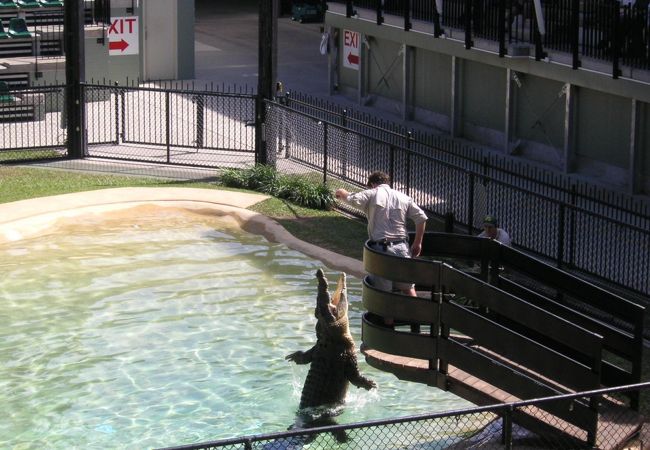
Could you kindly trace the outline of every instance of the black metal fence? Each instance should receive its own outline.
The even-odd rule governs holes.
[[[168,448],[164,450],[195,450],[220,449],[245,450],[258,449],[273,450],[302,448],[309,442],[309,449],[390,449],[411,448],[434,449],[455,449],[480,448],[507,449],[520,447],[554,449],[567,449],[584,448],[585,436],[578,436],[572,426],[549,415],[549,424],[558,428],[565,433],[533,434],[520,423],[523,416],[537,410],[541,404],[547,409],[572,410],[577,403],[588,403],[592,399],[598,402],[610,403],[621,392],[633,390],[647,392],[650,383],[640,384],[567,395],[425,415],[413,416],[396,419],[295,430],[285,432],[243,437]],[[638,436],[639,428],[630,422],[629,409],[613,406],[607,417],[602,417],[596,438],[596,448],[614,448],[615,443],[628,442],[642,448],[643,444]],[[631,426],[620,426],[627,423]]]
[[[0,39],[0,57],[10,58],[15,57],[33,57],[34,61],[33,71],[37,79],[40,75],[39,61],[60,57],[65,54],[63,35],[64,13],[64,6],[55,2],[45,5],[35,2],[20,5],[16,3],[3,5],[0,9],[0,19],[7,34]],[[103,36],[106,36],[107,28],[110,24],[110,0],[84,0],[83,5],[86,25],[99,26],[103,31]],[[23,31],[19,33],[13,33],[11,28],[21,26],[24,25]]]
[[[63,109],[65,94],[65,86],[53,86],[49,87],[33,87],[29,88],[0,90],[0,162],[6,162],[24,160],[37,160],[62,158],[67,156],[65,123]]]
[[[375,170],[383,170],[390,174],[394,186],[406,193],[433,215],[441,218],[453,216],[456,224],[469,234],[473,234],[485,214],[490,213],[501,218],[501,226],[508,231],[519,248],[553,261],[560,267],[573,269],[646,295],[650,294],[650,255],[646,250],[650,244],[650,218],[629,210],[614,208],[595,197],[580,196],[576,188],[568,192],[530,179],[494,169],[485,172],[480,165],[458,164],[461,158],[424,145],[416,146],[409,136],[405,144],[402,136],[386,139],[386,132],[367,133],[358,129],[362,124],[347,115],[334,121],[326,119],[326,110],[317,115],[305,112],[306,105],[270,103],[266,135],[269,152],[276,155],[278,169],[295,171],[298,163],[322,174],[322,179],[334,185],[344,183],[365,187],[367,175]]]
[[[508,53],[508,45],[516,43],[527,44],[534,48],[534,56],[539,60],[546,56],[546,50],[553,50],[572,54],[574,70],[580,67],[582,58],[587,57],[612,63],[612,76],[619,77],[621,64],[635,68],[650,69],[650,15],[647,1],[637,1],[632,5],[613,0],[554,0],[541,2],[541,14],[544,18],[538,16],[533,0],[450,0],[432,1],[410,0],[333,0],[328,3],[344,3],[348,17],[355,13],[355,8],[363,8],[376,11],[378,24],[384,23],[384,15],[388,14],[404,18],[404,29],[409,30],[414,19],[431,24],[434,36],[440,36],[445,28],[464,30],[467,49],[475,45],[475,39],[485,39],[499,43],[499,52],[502,57]]]
[[[266,143],[280,170],[299,172],[308,167],[334,183],[350,183],[363,186],[369,171],[382,169],[390,173],[396,187],[405,191],[432,214],[439,217],[453,217],[466,233],[474,233],[486,213],[497,215],[519,248],[553,261],[560,267],[578,270],[645,295],[650,294],[650,253],[644,250],[650,246],[650,217],[645,203],[632,201],[630,197],[570,181],[552,172],[534,170],[494,157],[482,158],[480,149],[445,138],[407,130],[395,124],[295,96],[269,104],[269,119],[265,126]],[[246,90],[215,92],[213,86],[201,89],[185,85],[150,87],[102,85],[85,85],[87,157],[205,167],[245,167],[255,164],[255,138],[256,96]],[[7,90],[0,106],[0,160],[4,162],[67,157],[64,101],[65,87],[53,87]]]
[[[249,165],[254,164],[255,134],[254,122],[255,118],[256,95],[245,91],[218,92],[197,89],[186,85],[171,84],[158,87],[91,85],[85,85],[88,146],[87,156],[134,161],[212,167],[223,167]]]

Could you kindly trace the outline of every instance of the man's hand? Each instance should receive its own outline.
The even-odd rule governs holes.
[[[421,243],[417,243],[415,241],[411,247],[411,253],[413,258],[418,257],[421,253],[422,248]]]
[[[341,188],[335,191],[335,197],[340,200],[346,200],[349,194],[350,193],[346,190]]]

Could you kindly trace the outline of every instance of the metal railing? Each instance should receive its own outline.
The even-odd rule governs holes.
[[[544,404],[549,408],[572,410],[574,402],[588,402],[592,399],[601,400],[628,391],[647,392],[650,387],[650,382],[632,385],[559,396],[431,414],[405,417],[401,418],[287,431],[171,447],[163,450],[201,450],[218,449],[241,450],[261,449],[272,450],[299,448],[309,442],[309,449],[329,449],[333,448],[350,449],[379,450],[403,448],[470,448],[477,447],[511,449],[526,445],[537,448],[558,449],[573,449],[585,446],[579,440],[568,437],[573,431],[567,423],[549,417],[550,424],[567,430],[566,435],[550,434],[532,434],[518,424],[518,419],[526,412]],[[630,418],[626,408],[612,409],[609,420],[600,424],[598,448],[609,448],[612,443],[633,441],[639,432],[638,427],[618,427],[616,423],[623,423]]]
[[[475,233],[483,216],[488,213],[497,215],[519,248],[553,261],[560,267],[577,270],[647,296],[650,292],[650,253],[642,251],[650,245],[650,221],[647,210],[624,197],[583,185],[571,185],[555,174],[531,171],[493,159],[478,158],[479,150],[444,138],[409,132],[384,121],[372,121],[366,116],[349,112],[342,114],[290,98],[288,103],[269,102],[269,119],[265,126],[266,143],[280,170],[296,171],[298,165],[323,173],[323,179],[363,186],[370,171],[382,169],[390,173],[396,187],[405,191],[432,214],[442,218],[451,216],[467,234]],[[249,92],[213,92],[211,88],[198,89],[185,85],[154,87],[102,85],[84,85],[88,146],[86,156],[111,159],[208,167],[245,167],[255,164],[255,139],[256,95]],[[65,156],[66,134],[63,106],[64,88],[59,86],[30,90],[13,90],[8,93],[16,98],[1,104],[6,115],[0,144],[4,160],[61,158]]]
[[[541,31],[533,0],[443,0],[439,2],[430,1],[408,0],[332,0],[328,2],[346,4],[346,16],[351,17],[358,7],[376,11],[378,24],[382,24],[387,14],[404,18],[404,30],[410,30],[413,19],[432,24],[433,34],[437,37],[444,33],[444,28],[464,31],[465,48],[473,47],[477,38],[499,43],[499,53],[501,57],[508,53],[508,44],[526,44],[533,48],[535,57],[538,61],[546,56],[546,50],[553,50],[572,54],[573,69],[579,68],[584,57],[610,62],[612,66],[611,74],[615,78],[619,77],[621,63],[633,68],[650,70],[650,11],[646,2],[636,2],[633,6],[614,0],[557,0],[541,2],[544,27]],[[441,12],[435,5],[442,4]]]
[[[190,84],[168,84],[160,86],[117,86],[89,84],[84,87],[85,92],[88,136],[88,156],[133,161],[212,167],[228,167],[254,164],[255,132],[254,124],[256,107],[256,96],[245,91],[217,92],[193,88]]]
[[[281,102],[295,110],[341,126],[392,145],[400,146],[469,170],[525,189],[567,203],[593,211],[631,225],[650,228],[650,203],[644,200],[597,186],[548,169],[542,169],[508,157],[496,154],[485,154],[484,150],[469,143],[460,142],[447,136],[432,133],[428,131],[409,128],[402,124],[383,119],[307,94],[293,92],[280,99]]]
[[[412,144],[406,145],[357,131],[347,115],[345,125],[326,119],[324,114],[316,116],[280,103],[268,103],[267,140],[269,152],[277,155],[276,165],[281,171],[285,165],[298,163],[322,173],[322,179],[334,185],[344,183],[365,187],[367,175],[375,170],[382,170],[390,174],[394,187],[405,192],[432,215],[442,218],[452,215],[457,224],[468,234],[475,234],[484,214],[497,215],[519,248],[555,262],[558,267],[577,270],[585,274],[632,290],[646,296],[650,294],[650,254],[644,250],[650,245],[650,228],[647,217],[640,217],[629,211],[619,211],[618,217],[613,218],[609,206],[600,206],[598,200],[581,198],[575,190],[567,195],[554,195],[557,188],[530,183],[514,184],[513,175],[497,176],[495,170],[487,171],[460,164],[435,152],[416,151]]]

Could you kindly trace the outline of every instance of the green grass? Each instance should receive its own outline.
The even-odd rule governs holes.
[[[38,168],[30,168],[10,166],[0,166],[0,203],[77,192],[120,187],[184,187],[237,190],[251,192],[240,189],[225,188],[214,183],[167,180],[154,178],[66,171]],[[365,224],[360,221],[349,218],[335,211],[326,211],[296,206],[285,200],[271,198],[250,208],[275,219],[297,238],[350,257],[361,259],[363,242],[367,239]]]

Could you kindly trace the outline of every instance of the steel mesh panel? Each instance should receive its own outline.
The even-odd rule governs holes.
[[[486,213],[495,216],[499,219],[499,226],[507,231],[513,240],[522,247],[551,258],[557,257],[557,239],[559,228],[559,205],[555,202],[539,197],[533,197],[528,193],[503,184],[491,182],[486,184]]]
[[[228,96],[208,94],[196,95],[195,101],[197,105],[196,114],[200,117],[203,110],[203,124],[197,132],[198,137],[204,143],[200,147],[214,149],[228,149],[253,152],[255,148],[255,101],[253,97]],[[197,120],[197,124],[201,124],[201,120]]]
[[[2,94],[4,99],[0,104],[0,161],[11,161],[58,158],[66,156],[65,144],[66,140],[66,133],[63,109],[64,102],[65,88],[61,86],[12,90]]]
[[[266,135],[267,143],[267,155],[280,161],[289,159],[300,164],[316,169],[323,169],[325,160],[324,155],[324,147],[325,127],[324,123],[314,118],[295,113],[278,107],[269,109],[267,116],[270,121],[267,125]],[[275,125],[269,128],[269,124]]]
[[[117,143],[119,138],[119,107],[120,97],[118,92],[110,88],[93,87],[85,90],[87,139],[88,145],[99,144]]]
[[[88,86],[85,91],[90,98],[87,106],[89,137],[89,156],[148,162],[211,167],[242,167],[254,164],[255,128],[248,126],[255,116],[255,100],[253,96],[221,93],[211,93],[151,88]]]
[[[412,155],[411,160],[411,170],[410,181],[412,185],[410,195],[419,206],[441,216],[449,212],[453,212],[456,220],[467,222],[467,204],[469,192],[469,176],[461,171],[439,163],[432,159],[419,155]]]
[[[567,247],[571,263],[588,272],[606,277],[615,282],[644,292],[648,291],[648,275],[650,271],[650,259],[647,252],[650,247],[650,235],[643,230],[577,210],[573,215],[574,219],[574,225],[571,235],[567,237]]]

